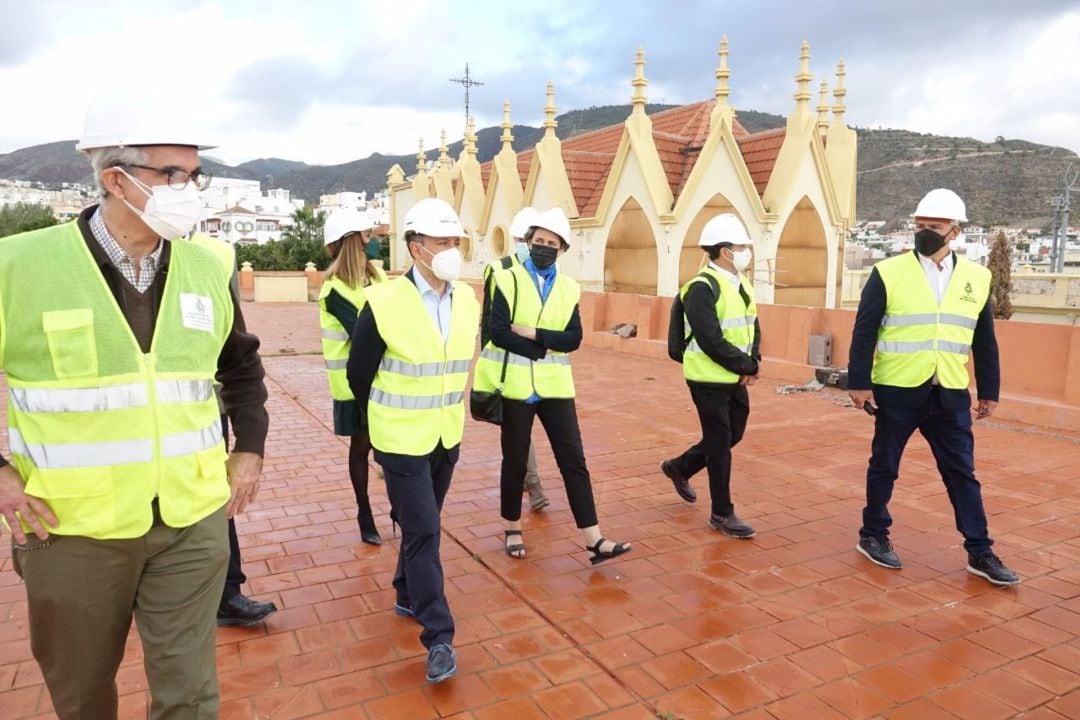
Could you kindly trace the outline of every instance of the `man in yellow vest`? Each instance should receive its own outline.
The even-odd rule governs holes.
[[[695,502],[697,497],[688,480],[703,468],[707,468],[712,506],[708,525],[735,539],[750,539],[757,532],[735,514],[730,489],[732,449],[743,438],[749,413],[748,387],[756,381],[760,359],[760,334],[752,285],[743,273],[751,264],[753,243],[740,219],[733,214],[725,213],[710,219],[702,229],[699,245],[707,252],[710,263],[680,290],[690,334],[683,358],[683,371],[702,426],[702,440],[678,457],[663,462],[660,469],[673,483],[677,494],[687,502]]]
[[[523,264],[529,257],[529,246],[526,235],[540,214],[534,207],[526,207],[515,214],[510,226],[510,234],[514,241],[514,249],[508,256],[491,261],[485,266],[483,274],[483,299],[481,321],[481,348],[485,348],[490,337],[490,320],[491,306],[495,291],[494,274],[499,270],[507,270]],[[528,491],[531,511],[536,512],[549,505],[550,501],[544,492],[539,475],[534,443],[530,439],[524,488]]]
[[[967,363],[973,353],[978,394],[977,418],[991,416],[999,398],[1000,374],[990,295],[990,271],[952,253],[949,243],[961,234],[959,223],[967,221],[965,204],[952,190],[933,189],[921,200],[915,212],[915,249],[876,264],[861,295],[850,348],[848,384],[852,402],[875,417],[875,429],[866,483],[867,502],[856,550],[879,566],[898,570],[903,566],[888,536],[892,521],[888,509],[905,444],[917,428],[928,441],[954,511],[955,522],[968,555],[967,571],[998,585],[1014,585],[1020,580],[992,551],[980,485],[974,474],[974,447]]]
[[[445,595],[440,553],[440,513],[458,457],[464,426],[464,396],[479,326],[480,306],[471,287],[457,281],[463,263],[459,245],[465,231],[450,204],[429,197],[411,206],[404,219],[404,239],[414,266],[403,276],[367,289],[367,303],[356,320],[346,373],[354,397],[369,399],[361,412],[361,423],[367,427],[376,461],[383,467],[392,516],[401,526],[402,536],[393,586],[396,592],[395,613],[414,618],[423,626],[420,639],[427,650],[427,681],[434,684],[450,678],[458,671],[453,647],[454,623]]]
[[[4,239],[0,246],[0,359],[9,386],[8,435],[12,462],[0,468],[0,511],[13,535],[13,564],[27,586],[31,646],[61,720],[117,718],[117,677],[133,615],[137,622],[151,697],[149,718],[217,717],[219,698],[215,666],[215,618],[228,560],[226,518],[244,510],[258,489],[267,424],[266,395],[257,339],[245,332],[237,300],[229,291],[229,277],[213,254],[188,242],[171,242],[191,232],[203,209],[198,193],[211,179],[200,169],[198,151],[209,146],[185,125],[185,110],[148,90],[117,86],[99,96],[89,108],[79,149],[88,154],[104,199],[73,222]],[[213,384],[216,377],[236,434],[234,452],[226,458]]]

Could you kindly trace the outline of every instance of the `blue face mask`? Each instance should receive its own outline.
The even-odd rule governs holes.
[[[524,263],[530,256],[530,251],[527,243],[520,242],[516,243],[515,252],[516,256],[520,263]]]

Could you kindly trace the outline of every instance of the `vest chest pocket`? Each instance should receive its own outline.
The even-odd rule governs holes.
[[[42,317],[42,325],[47,338],[50,354],[57,379],[89,377],[98,376],[98,361],[95,338],[93,310],[89,308],[75,309],[43,312]]]

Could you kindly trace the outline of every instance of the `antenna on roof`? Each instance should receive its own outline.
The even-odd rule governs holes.
[[[466,124],[470,117],[470,88],[484,85],[484,83],[474,79],[470,74],[469,64],[466,62],[464,78],[450,78],[449,81],[453,83],[462,85],[464,88]]]

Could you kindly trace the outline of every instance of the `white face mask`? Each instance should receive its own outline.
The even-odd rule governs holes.
[[[752,258],[752,250],[748,248],[745,248],[738,251],[732,251],[732,265],[739,271],[743,271],[750,265]]]
[[[456,281],[459,277],[463,260],[460,250],[455,247],[437,253],[433,253],[421,245],[421,248],[433,256],[431,264],[424,263],[434,274],[438,279],[448,282]]]
[[[152,230],[162,238],[169,240],[187,235],[201,218],[203,213],[203,205],[194,182],[188,182],[182,189],[176,190],[167,185],[149,186],[135,178],[121,168],[118,169],[137,186],[148,198],[144,208],[141,212],[125,199],[123,202]]]

